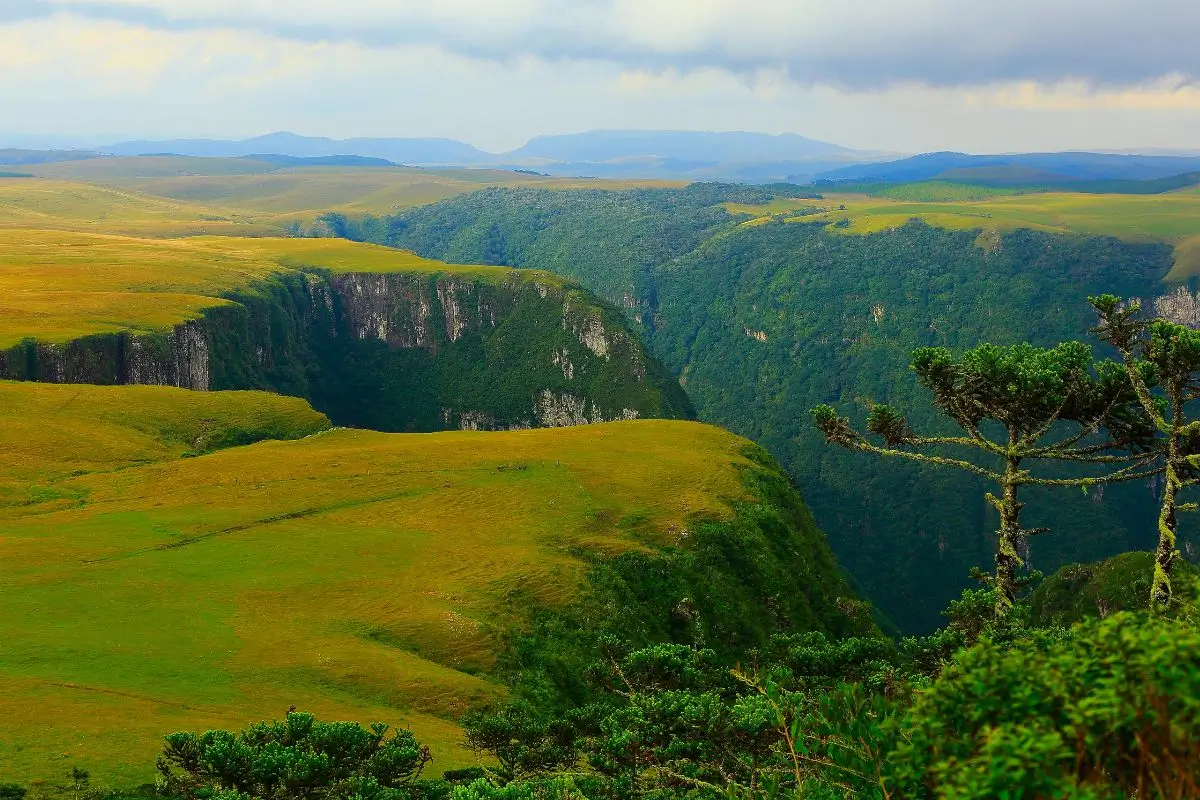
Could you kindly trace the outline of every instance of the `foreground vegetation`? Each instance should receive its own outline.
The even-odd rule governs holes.
[[[930,637],[895,640],[866,635],[835,639],[819,633],[776,635],[733,664],[711,649],[673,644],[636,648],[609,636],[599,641],[598,658],[586,673],[588,696],[568,708],[522,699],[476,709],[462,718],[467,744],[479,759],[475,767],[441,771],[436,766],[447,753],[406,729],[390,730],[386,724],[326,723],[300,711],[244,729],[181,732],[168,734],[157,762],[158,782],[142,793],[183,800],[299,800],[312,797],[348,800],[599,798],[793,798],[809,800],[953,798],[1186,799],[1200,792],[1200,632],[1195,605],[1179,604],[1167,615],[1112,609],[1106,618],[1073,616],[1071,628],[1031,622],[1042,600],[1019,604],[1001,621],[995,617],[991,590],[969,591],[947,611],[948,625]],[[9,785],[5,797],[18,797],[23,788]],[[1124,608],[1138,604],[1126,594]]]

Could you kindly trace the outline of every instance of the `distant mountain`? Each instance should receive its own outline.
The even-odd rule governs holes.
[[[95,148],[107,154],[129,156],[156,153],[169,153],[180,155],[216,157],[238,157],[265,153],[304,158],[342,156],[349,155],[380,159],[399,164],[430,164],[472,165],[491,159],[490,155],[465,143],[445,138],[358,138],[339,140],[281,132],[243,140],[182,139],[178,140],[124,142]]]
[[[505,154],[505,158],[520,159],[536,158],[560,162],[607,162],[635,158],[657,157],[696,162],[713,162],[791,161],[850,154],[849,150],[838,145],[806,138],[795,134],[770,135],[761,133],[731,132],[603,130],[573,134],[536,137],[522,147]]]
[[[95,148],[106,154],[120,156],[158,154],[217,157],[248,157],[269,161],[263,154],[297,159],[362,157],[405,165],[516,168],[528,168],[558,176],[746,181],[808,179],[819,172],[872,156],[794,134],[773,135],[757,133],[725,132],[611,130],[538,137],[518,149],[502,154],[487,153],[463,142],[447,139],[357,138],[338,140],[283,132],[242,140],[189,139],[124,142]],[[287,160],[276,160],[269,163],[290,164]]]
[[[0,149],[0,165],[29,165],[58,162],[90,159],[99,157],[99,153],[77,150],[34,150],[11,148]]]
[[[398,165],[391,161],[385,159],[354,155],[343,155],[304,157],[274,154],[253,154],[244,156],[245,160],[256,161],[281,166],[325,166],[348,167],[393,167]]]
[[[890,162],[851,165],[823,172],[816,176],[819,180],[904,182],[943,178],[988,183],[1012,183],[1113,180],[1151,180],[1200,171],[1200,157],[1115,154],[1080,152],[979,155],[950,152],[941,152],[918,155]]]
[[[619,179],[651,179],[701,181],[714,181],[757,184],[778,182],[807,183],[820,173],[846,165],[847,159],[816,159],[804,161],[704,161],[678,159],[665,157],[645,157],[616,159],[600,162],[575,161],[553,162],[512,161],[499,164],[508,168],[533,165],[536,171],[558,177],[589,177]]]

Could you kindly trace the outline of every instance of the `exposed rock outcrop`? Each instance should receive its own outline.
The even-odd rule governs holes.
[[[87,337],[59,345],[28,341],[0,353],[0,378],[67,383],[171,385],[195,390],[257,388],[306,397],[336,423],[388,430],[493,429],[574,425],[618,419],[691,416],[686,397],[651,359],[617,313],[575,286],[509,269],[487,277],[425,273],[298,273],[283,275],[166,333],[127,332]]]
[[[1160,317],[1194,329],[1200,328],[1200,299],[1184,286],[1178,286],[1173,291],[1154,299],[1154,313]]]

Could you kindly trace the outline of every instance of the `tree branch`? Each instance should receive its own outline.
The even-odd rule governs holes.
[[[948,458],[879,447],[864,439],[859,443],[851,445],[862,450],[886,457],[898,457],[919,462],[948,466],[952,466],[969,471],[998,482],[1002,481],[1002,476],[998,473],[963,460]]]

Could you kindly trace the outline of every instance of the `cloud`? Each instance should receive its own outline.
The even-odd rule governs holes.
[[[591,20],[595,36],[573,32],[590,24],[580,15],[540,19],[541,0],[514,0],[489,4],[490,22],[471,16],[465,0],[443,0],[434,10],[394,1],[338,0],[346,12],[336,19],[327,0],[292,0],[285,27],[278,0],[237,0],[240,10],[224,0],[90,3],[68,12],[60,1],[0,0],[0,105],[22,112],[0,117],[0,145],[48,146],[44,142],[102,145],[125,139],[210,137],[241,138],[283,129],[324,136],[448,136],[497,152],[517,147],[534,135],[606,128],[790,131],[856,148],[912,152],[953,148],[978,152],[1089,148],[1194,148],[1200,124],[1200,88],[1183,68],[1136,81],[1131,70],[1110,81],[1053,77],[1002,79],[992,77],[939,83],[905,76],[893,65],[877,80],[852,83],[841,72],[806,84],[795,61],[770,56],[771,32],[712,32],[728,6],[714,0],[692,0],[693,20],[685,26],[645,15],[663,12],[663,3],[635,8],[601,0],[568,7]],[[388,39],[349,36],[375,17]],[[859,39],[837,42],[848,59],[872,37],[861,31]],[[318,35],[327,16],[339,36]],[[997,49],[1014,48],[996,27]],[[754,59],[710,54],[748,52],[761,51]],[[894,63],[896,54],[879,53],[880,63]]]
[[[66,12],[166,29],[229,28],[300,41],[351,41],[374,47],[423,44],[472,58],[506,61],[525,56],[553,60],[603,60],[637,71],[720,69],[736,72],[783,71],[795,82],[867,89],[909,82],[938,86],[975,86],[996,82],[1029,81],[1044,83],[1075,81],[1094,86],[1129,86],[1171,75],[1200,78],[1200,49],[1194,46],[1195,31],[1200,30],[1200,4],[1194,0],[1003,0],[569,0],[209,0],[8,0],[10,18]]]

